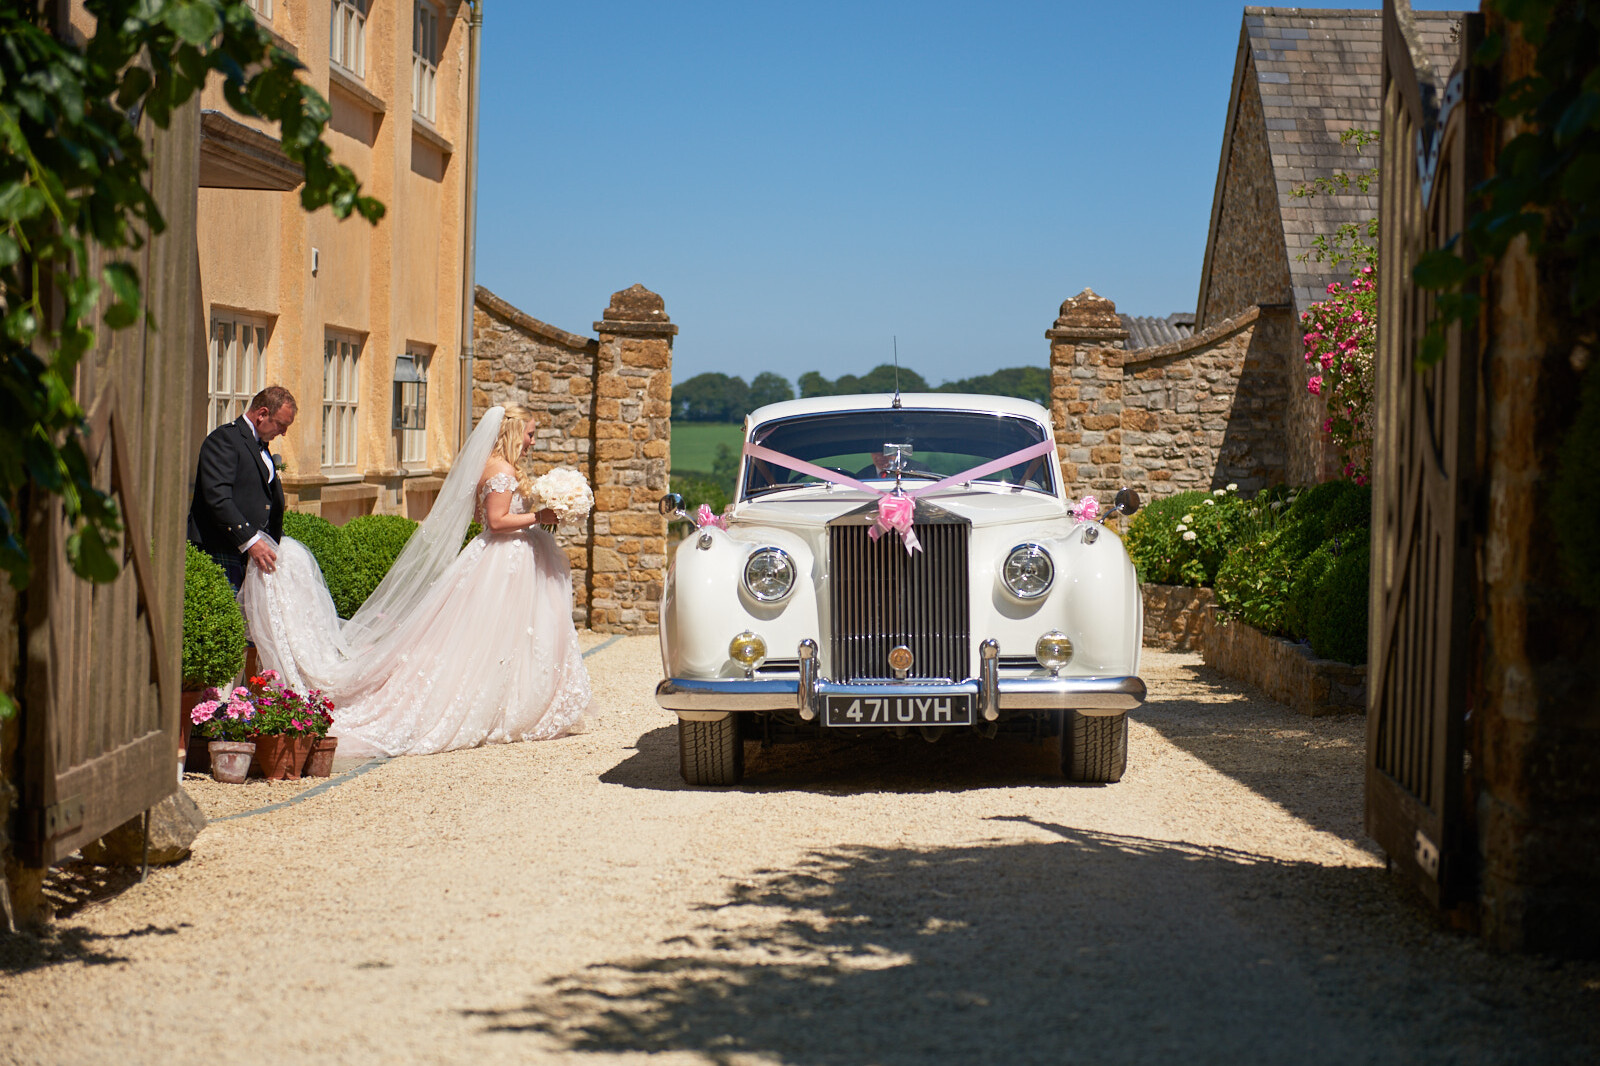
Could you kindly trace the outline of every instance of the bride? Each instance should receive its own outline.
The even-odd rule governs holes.
[[[332,735],[340,739],[339,755],[427,754],[493,742],[548,739],[581,730],[590,711],[591,691],[571,618],[572,596],[568,562],[554,538],[538,526],[556,520],[548,511],[528,511],[534,494],[516,464],[533,440],[535,420],[527,409],[492,407],[463,446],[426,520],[418,528],[375,591],[347,622],[339,619],[316,560],[301,543],[285,537],[273,573],[251,566],[239,596],[264,669],[277,669],[284,684],[297,691],[320,690],[334,703]],[[463,548],[460,543],[475,513],[484,531]]]

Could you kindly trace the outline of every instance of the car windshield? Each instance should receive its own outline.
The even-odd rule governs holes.
[[[763,423],[752,434],[754,444],[862,481],[890,479],[897,454],[902,476],[906,481],[937,480],[966,471],[1046,440],[1044,429],[1038,422],[1024,417],[964,411],[903,408],[811,414]],[[785,488],[818,484],[821,479],[753,456],[746,465],[742,499]],[[1024,460],[987,476],[982,481],[1015,485],[1051,494],[1055,492],[1048,454]]]

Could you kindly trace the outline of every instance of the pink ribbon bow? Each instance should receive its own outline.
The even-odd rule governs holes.
[[[909,555],[922,548],[914,532],[914,520],[915,500],[909,496],[892,494],[879,497],[877,505],[878,515],[868,535],[874,541],[891,530],[899,533]]]
[[[694,520],[698,529],[709,525],[726,530],[728,527],[727,517],[715,514],[708,504],[702,503],[697,510]]]
[[[1099,515],[1099,503],[1094,495],[1086,495],[1079,502],[1070,512],[1078,522],[1095,521]]]

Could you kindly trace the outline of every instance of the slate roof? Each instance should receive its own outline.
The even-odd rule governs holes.
[[[1315,178],[1378,168],[1378,145],[1369,145],[1361,155],[1339,141],[1338,132],[1353,128],[1378,129],[1381,111],[1382,12],[1249,6],[1245,8],[1201,284],[1200,307],[1203,312],[1236,115],[1247,67],[1259,88],[1287,247],[1296,313],[1325,295],[1328,282],[1347,278],[1348,270],[1329,271],[1324,264],[1295,258],[1312,249],[1313,236],[1334,233],[1340,224],[1374,218],[1379,210],[1376,181],[1367,195],[1292,197],[1290,191]],[[1435,70],[1447,74],[1456,64],[1460,46],[1454,39],[1463,12],[1414,12],[1420,42]]]
[[[1165,317],[1118,315],[1123,327],[1130,333],[1125,345],[1127,349],[1147,348],[1180,342],[1194,333],[1195,314],[1187,312],[1178,312]]]

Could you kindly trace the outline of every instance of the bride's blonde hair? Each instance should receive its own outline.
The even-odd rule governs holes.
[[[490,456],[501,458],[512,466],[517,478],[519,493],[526,499],[532,500],[533,495],[531,484],[524,463],[528,457],[525,453],[523,439],[527,422],[534,417],[530,409],[518,404],[506,404],[504,408],[504,416]]]

